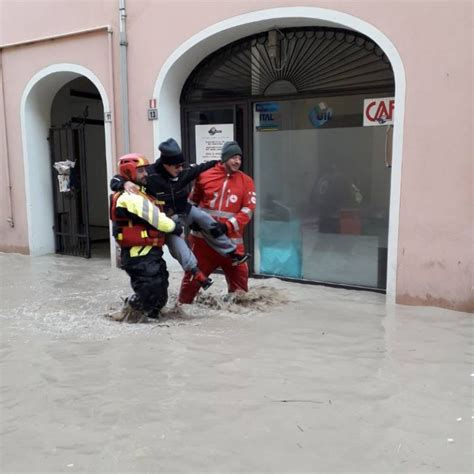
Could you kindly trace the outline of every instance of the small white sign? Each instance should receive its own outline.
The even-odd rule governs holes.
[[[220,160],[222,147],[225,142],[234,140],[234,124],[208,124],[206,125],[195,125],[195,132],[196,158],[196,164],[211,160]]]
[[[386,98],[380,98],[366,99],[364,100],[363,115],[363,126],[380,126],[393,124],[395,102],[393,97]]]
[[[70,179],[68,175],[58,175],[57,178],[58,178],[59,190],[61,192],[66,192],[70,191]]]

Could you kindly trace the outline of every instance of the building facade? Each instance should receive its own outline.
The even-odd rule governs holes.
[[[237,139],[244,150],[243,169],[255,178],[259,206],[245,238],[252,256],[251,269],[254,274],[386,291],[388,302],[443,307],[464,311],[473,311],[472,18],[472,2],[395,2],[309,1],[297,6],[290,2],[161,2],[132,0],[61,2],[43,1],[19,2],[4,0],[1,5],[0,60],[0,99],[2,168],[0,184],[6,195],[0,211],[0,251],[37,255],[56,252],[88,257],[106,246],[113,262],[116,254],[108,223],[108,182],[115,172],[117,157],[130,150],[145,153],[150,159],[157,158],[159,142],[173,136],[181,144],[190,163],[215,158],[224,140]]]

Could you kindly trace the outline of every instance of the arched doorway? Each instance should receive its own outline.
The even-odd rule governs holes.
[[[387,56],[393,71],[395,82],[395,98],[397,109],[394,118],[390,196],[390,205],[388,237],[387,280],[387,303],[394,303],[396,294],[399,217],[402,159],[403,130],[406,82],[404,68],[400,55],[394,45],[386,35],[375,26],[357,17],[334,10],[312,7],[281,7],[247,13],[229,18],[206,28],[191,37],[172,53],[162,67],[156,81],[153,94],[159,105],[160,117],[166,117],[166,120],[158,120],[153,123],[153,130],[155,147],[161,140],[170,136],[181,137],[181,128],[179,99],[184,84],[194,68],[206,57],[231,42],[255,33],[271,29],[276,27],[280,29],[292,26],[324,26],[349,29],[363,34],[377,44]]]
[[[46,68],[36,74],[29,82],[23,94],[21,106],[22,136],[30,254],[34,256],[58,252],[56,229],[58,207],[54,196],[60,185],[57,172],[52,165],[52,156],[59,156],[57,151],[53,153],[50,143],[51,130],[70,126],[74,127],[74,122],[83,127],[93,128],[91,121],[100,122],[100,130],[89,132],[88,148],[90,157],[94,157],[94,162],[90,164],[88,176],[96,173],[100,178],[96,185],[104,194],[108,188],[108,180],[112,175],[112,131],[110,122],[103,117],[110,111],[109,100],[101,83],[93,73],[84,67],[72,64],[58,64]],[[110,256],[112,262],[115,258],[115,246],[109,240],[110,230],[109,223],[104,221],[102,211],[107,204],[106,200],[99,208],[102,246],[95,256]],[[68,149],[57,142],[58,150],[62,146],[64,154],[58,161],[66,161],[62,158],[74,159],[74,155],[69,154]],[[98,117],[88,117],[89,125],[76,123],[85,119],[84,112],[87,106],[89,113]],[[91,203],[84,203],[84,209],[96,207]]]
[[[244,149],[244,170],[254,176],[258,197],[257,210],[247,238],[247,246],[254,256],[253,269],[256,274],[384,290],[386,285],[390,183],[390,169],[387,165],[386,139],[392,128],[391,110],[378,122],[365,120],[364,104],[382,100],[393,104],[394,76],[388,58],[376,44],[364,35],[347,30],[324,27],[274,29],[244,38],[225,46],[204,59],[187,78],[181,97],[185,152],[193,162],[207,158],[227,140],[236,138]]]
[[[55,246],[56,253],[75,256],[92,257],[102,256],[109,257],[110,241],[109,235],[108,190],[104,185],[107,181],[104,130],[104,112],[101,98],[97,89],[89,79],[81,77],[69,82],[60,89],[53,100],[51,111],[51,125],[49,133],[49,141],[53,174],[53,187]]]

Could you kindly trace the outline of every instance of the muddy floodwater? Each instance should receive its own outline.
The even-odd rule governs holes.
[[[0,253],[1,277],[0,404],[0,472],[23,472],[298,473],[471,473],[473,469],[473,320],[470,314],[440,309],[385,305],[385,295],[262,279],[251,280],[252,291],[246,301],[225,300],[225,283],[220,275],[198,303],[173,311],[181,273],[171,273],[168,315],[158,322],[135,325],[111,321],[103,315],[113,310],[130,291],[127,276],[104,259],[86,259],[60,256],[30,257]]]

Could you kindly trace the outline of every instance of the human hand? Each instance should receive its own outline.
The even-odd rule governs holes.
[[[183,231],[183,227],[180,223],[176,222],[175,223],[175,229],[170,233],[177,236],[179,236],[178,237],[182,235]]]
[[[227,233],[228,230],[227,225],[221,222],[216,222],[212,224],[209,232],[213,238],[217,238]]]
[[[201,231],[201,228],[198,223],[194,222],[193,223],[189,225],[189,228],[194,231],[197,232]]]
[[[124,190],[129,193],[132,194],[136,194],[139,192],[140,188],[139,186],[134,183],[130,181],[126,181],[124,184]]]

